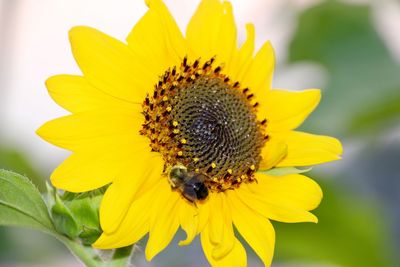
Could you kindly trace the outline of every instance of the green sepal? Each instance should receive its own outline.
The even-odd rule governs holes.
[[[99,238],[102,233],[100,229],[101,228],[91,228],[83,226],[81,234],[79,235],[80,241],[81,239],[82,244],[88,246],[92,244]]]
[[[305,168],[299,169],[301,168],[291,167],[276,167],[278,168],[274,168],[266,170],[260,170],[257,172],[273,176],[283,176],[293,174],[299,174],[307,172],[311,170],[313,168],[311,167]]]
[[[47,184],[48,190],[48,202],[52,212],[54,223],[56,226],[57,231],[73,239],[79,238],[84,245],[91,245],[102,234],[99,221],[99,208],[102,197],[105,191],[104,188],[83,193],[64,192],[61,196],[51,185]]]
[[[57,194],[54,195],[55,203],[51,209],[52,219],[53,217],[53,222],[57,231],[58,232],[67,236],[73,239],[77,238],[80,233],[80,225],[71,211],[60,198]]]
[[[67,199],[65,202],[68,206],[76,218],[80,225],[81,232],[79,236],[84,244],[91,245],[101,234],[101,230],[99,220],[99,210],[100,204],[103,194],[101,190],[96,190],[90,192],[77,194],[69,193],[64,194],[65,199]]]
[[[54,206],[55,204],[55,199],[56,191],[54,187],[52,187],[46,180],[45,184],[47,193],[45,196],[46,196],[47,206],[50,207]]]
[[[65,192],[60,198],[64,204],[70,211],[77,223],[79,227],[79,231],[78,236],[84,245],[91,245],[94,241],[98,239],[102,232],[100,227],[99,218],[99,209],[101,200],[104,194],[106,187],[83,193],[79,193]]]

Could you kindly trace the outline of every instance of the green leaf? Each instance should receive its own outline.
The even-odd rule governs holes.
[[[11,226],[18,226],[27,227],[43,231],[53,236],[65,244],[71,251],[78,258],[87,266],[93,267],[104,266],[103,262],[91,247],[84,246],[80,243],[58,234],[54,227],[46,205],[38,190],[28,178],[13,172],[0,169],[0,225]],[[62,202],[60,198],[56,195],[54,190],[50,190],[50,200],[55,202],[54,208],[57,214],[65,212],[66,207]]]
[[[311,170],[313,168],[311,167],[305,168],[299,169],[301,168],[291,167],[277,167],[279,168],[274,168],[267,170],[261,170],[257,172],[273,176],[281,176],[293,174],[298,174],[307,172]]]
[[[0,225],[11,226],[20,226],[32,228],[44,231],[50,233],[54,233],[54,228],[49,215],[47,207],[38,190],[28,178],[13,172],[4,170],[0,170]]]

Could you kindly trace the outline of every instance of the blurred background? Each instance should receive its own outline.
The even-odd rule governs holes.
[[[322,102],[301,129],[315,133],[332,135],[342,140],[345,151],[342,161],[315,167],[310,174],[323,187],[324,197],[322,204],[315,212],[319,218],[319,224],[286,224],[274,223],[277,232],[276,251],[273,266],[308,266],[383,267],[400,266],[400,95],[400,2],[387,0],[354,0],[332,1],[310,0],[232,0],[241,42],[245,37],[244,23],[252,22],[256,25],[257,46],[270,39],[278,55],[273,87],[297,90],[308,88],[322,88],[323,94]],[[114,1],[84,0],[0,0],[0,167],[25,174],[42,190],[52,170],[67,156],[67,152],[46,143],[33,133],[43,122],[67,114],[48,97],[44,84],[45,78],[60,73],[80,73],[70,51],[67,31],[74,25],[90,25],[123,41],[131,28],[146,10],[143,0],[118,0]],[[23,229],[0,227],[0,266],[81,266],[62,245],[44,234]],[[137,244],[133,260],[134,266],[207,266],[198,239],[189,247],[178,248],[176,241],[184,237],[180,232],[171,245],[150,263],[145,262],[143,253],[145,240]],[[185,28],[199,1],[165,0],[181,29]],[[249,266],[261,266],[261,261],[248,249]]]

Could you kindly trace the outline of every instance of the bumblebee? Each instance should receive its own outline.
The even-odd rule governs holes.
[[[196,201],[200,201],[206,199],[209,193],[207,186],[203,182],[210,178],[204,174],[193,172],[188,172],[187,168],[181,165],[176,165],[171,168],[169,175],[169,180],[172,188],[177,190],[181,192],[182,196],[192,203],[196,205]]]

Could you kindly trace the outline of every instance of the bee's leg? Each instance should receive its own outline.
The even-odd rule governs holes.
[[[183,197],[187,200],[197,208],[198,208],[196,203],[195,199],[193,199],[188,196],[184,194],[183,193]]]

